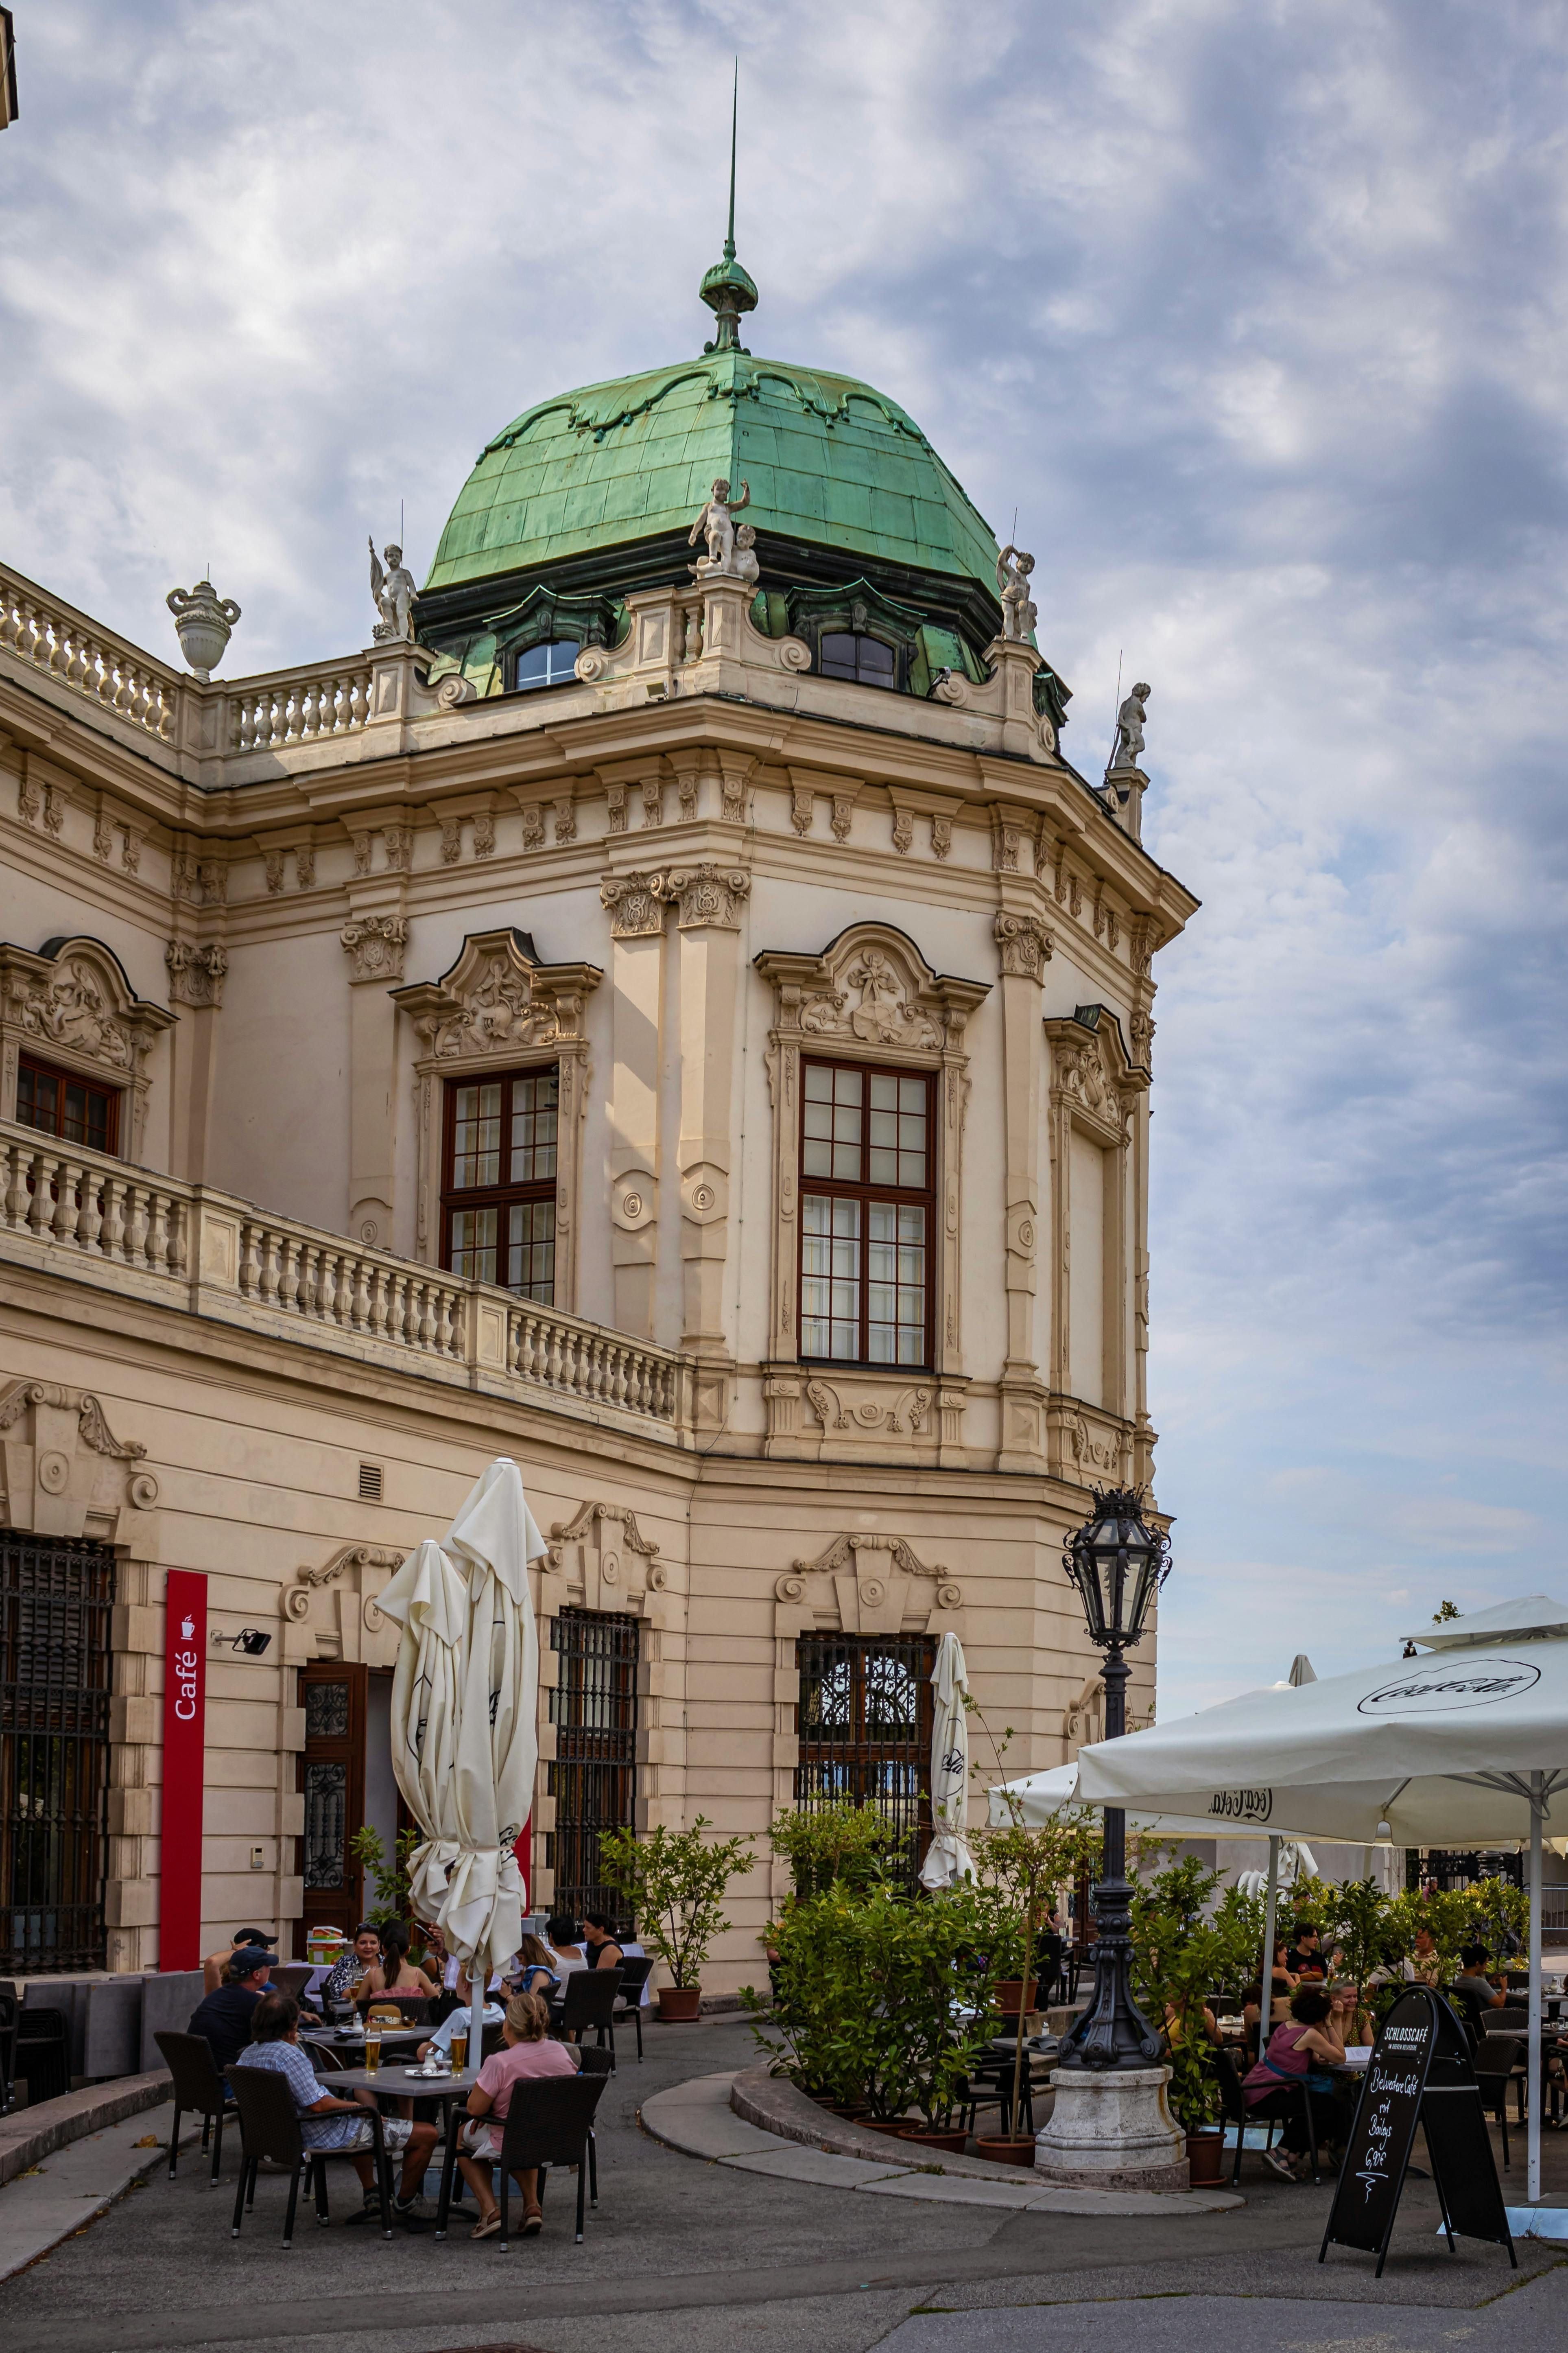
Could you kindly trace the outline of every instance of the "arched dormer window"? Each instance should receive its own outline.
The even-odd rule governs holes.
[[[868,634],[825,631],[820,638],[818,667],[822,675],[891,690],[898,683],[898,658],[893,647]]]
[[[552,686],[574,681],[575,678],[575,664],[581,650],[581,640],[574,638],[558,638],[539,643],[518,654],[512,684],[519,691]]]

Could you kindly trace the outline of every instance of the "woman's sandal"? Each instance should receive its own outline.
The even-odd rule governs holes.
[[[521,2225],[521,2235],[537,2235],[542,2229],[542,2209],[536,2205],[527,2210]]]
[[[470,2232],[470,2240],[481,2240],[499,2234],[502,2220],[498,2207],[479,2221]]]

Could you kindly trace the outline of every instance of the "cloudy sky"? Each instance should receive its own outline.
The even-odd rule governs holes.
[[[752,347],[866,375],[917,416],[990,519],[1038,551],[1042,643],[1077,693],[1066,748],[1086,768],[1103,759],[1118,664],[1151,681],[1149,841],[1205,902],[1186,939],[1159,959],[1152,1369],[1162,1502],[1178,1516],[1160,1672],[1166,1715],[1281,1673],[1300,1648],[1323,1671],[1375,1657],[1448,1596],[1467,1607],[1542,1588],[1563,1593],[1564,807],[1562,787],[1568,10],[1560,0],[889,0],[534,5],[534,0],[16,0],[22,119],[0,142],[0,555],[136,639],[174,656],[163,592],[205,569],[241,603],[244,669],[363,643],[365,533],[405,532],[419,569],[481,443],[544,394],[696,351],[707,328],[694,289],[721,239],[731,58],[742,59],[741,254],[763,290]]]

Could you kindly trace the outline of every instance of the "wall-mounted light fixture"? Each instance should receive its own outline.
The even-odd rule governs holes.
[[[214,1628],[211,1637],[212,1646],[228,1648],[247,1657],[259,1657],[268,1649],[272,1637],[268,1630],[247,1627],[232,1637]]]

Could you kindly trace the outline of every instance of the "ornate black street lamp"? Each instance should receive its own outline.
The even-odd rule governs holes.
[[[1063,1562],[1082,1602],[1091,1643],[1104,1653],[1105,1737],[1119,1737],[1126,1731],[1125,1694],[1130,1671],[1123,1653],[1141,1639],[1151,1605],[1169,1571],[1169,1536],[1149,1527],[1142,1515],[1143,1492],[1137,1489],[1094,1491],[1094,1514],[1066,1544]],[[1147,2068],[1160,2060],[1160,2038],[1136,2007],[1130,1989],[1130,1889],[1125,1877],[1125,1814],[1121,1809],[1104,1809],[1103,1870],[1095,1895],[1095,1978],[1091,2000],[1063,2042],[1060,2067],[1103,2069]]]

